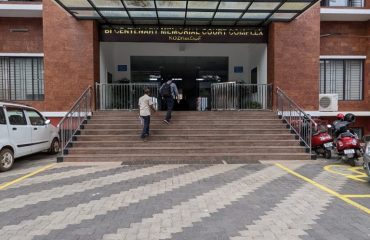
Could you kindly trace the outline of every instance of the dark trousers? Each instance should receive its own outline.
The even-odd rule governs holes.
[[[167,108],[167,112],[166,115],[165,120],[170,121],[171,119],[171,115],[174,105],[174,100],[172,96],[170,97],[166,97],[165,99]]]
[[[149,136],[150,124],[150,116],[141,116],[141,117],[143,120],[143,128],[141,136],[141,138],[145,138],[145,137]]]

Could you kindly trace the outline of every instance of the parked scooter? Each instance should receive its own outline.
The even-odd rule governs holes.
[[[337,120],[333,123],[334,129],[334,135],[336,138],[336,151],[338,155],[344,162],[348,162],[351,166],[355,166],[358,159],[360,157],[364,154],[357,135],[353,131],[348,129],[348,126],[355,121],[355,116],[352,114],[346,114],[345,116],[342,114],[337,114]]]
[[[319,130],[312,135],[312,150],[313,150],[319,155],[323,155],[325,158],[330,159],[331,157],[331,152],[334,146],[333,143],[333,137],[329,134],[327,129],[322,125],[319,125]],[[331,128],[331,125],[327,125],[327,128]]]

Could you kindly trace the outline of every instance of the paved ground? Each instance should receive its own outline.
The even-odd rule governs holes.
[[[352,168],[342,165],[332,165],[333,161],[286,162],[278,166],[270,163],[242,165],[169,165],[147,166],[122,166],[115,164],[92,165],[88,164],[69,164],[65,163],[50,165],[55,160],[41,154],[33,156],[44,160],[30,161],[28,157],[20,160],[12,171],[0,174],[0,239],[39,240],[98,240],[133,239],[219,240],[230,239],[234,240],[249,239],[336,239],[352,239],[357,240],[370,239],[370,184],[359,168]],[[37,174],[22,179],[18,178],[38,170]]]

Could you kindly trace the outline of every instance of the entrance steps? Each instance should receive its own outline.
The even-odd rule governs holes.
[[[142,128],[137,112],[111,111],[97,111],[81,130],[80,135],[76,136],[67,154],[63,157],[63,161],[72,162],[90,161],[97,162],[113,162],[118,161],[124,164],[140,164],[203,163],[207,164],[220,163],[253,163],[263,160],[304,160],[312,158],[299,143],[282,122],[273,112],[265,111],[246,111],[242,112],[234,111],[198,112],[173,112],[173,117],[170,125],[162,123],[165,112],[154,113],[151,118],[151,135],[146,143],[139,138]]]

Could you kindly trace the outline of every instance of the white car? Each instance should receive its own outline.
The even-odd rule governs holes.
[[[364,166],[363,164],[365,172],[370,178],[370,141],[366,144],[363,158],[364,160]]]
[[[34,153],[47,150],[54,155],[59,152],[60,144],[58,130],[59,129],[50,124],[50,120],[48,120],[34,108],[24,105],[5,102],[0,102],[0,172],[9,170],[13,165],[14,159],[20,157]]]

